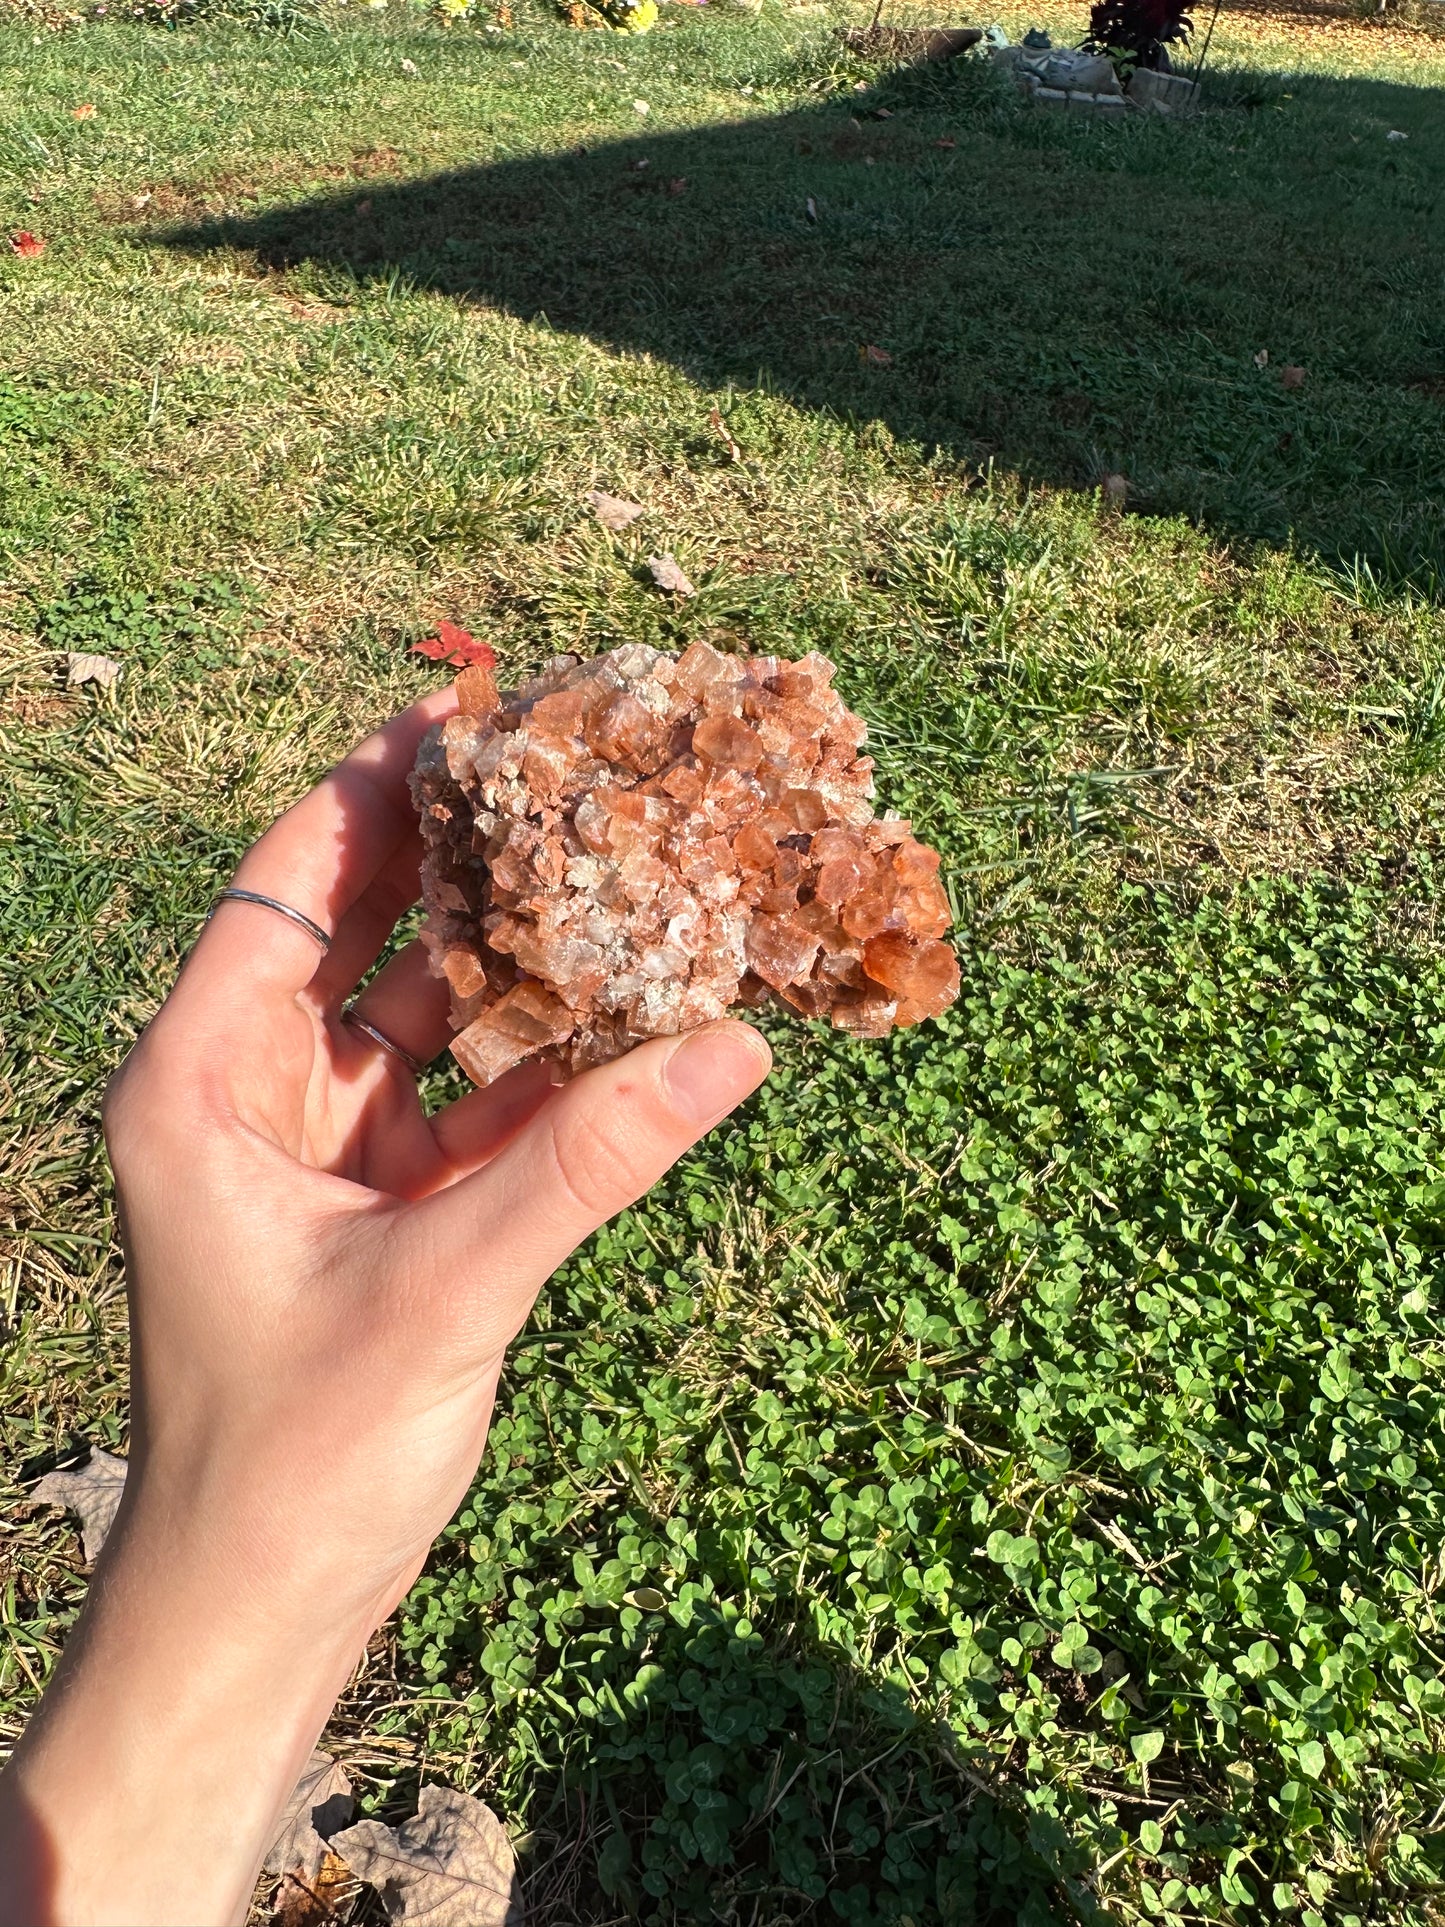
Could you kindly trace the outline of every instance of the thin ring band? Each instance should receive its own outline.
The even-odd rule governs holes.
[[[347,1004],[341,1013],[342,1021],[363,1034],[378,1046],[401,1062],[418,1079],[426,1073],[427,1066],[359,1014],[355,1004]]]
[[[265,907],[281,915],[302,929],[319,944],[324,955],[331,949],[332,938],[323,928],[294,907],[260,893],[240,888],[227,888],[218,895],[207,918],[208,922],[221,904],[228,901],[244,902]]]

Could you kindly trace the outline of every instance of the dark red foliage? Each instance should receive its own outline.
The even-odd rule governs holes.
[[[456,667],[472,666],[491,667],[496,663],[495,653],[489,645],[474,638],[460,626],[442,619],[438,624],[438,635],[412,644],[412,651],[435,661],[444,661]]]
[[[1165,68],[1169,64],[1166,50],[1170,44],[1187,42],[1194,27],[1188,8],[1177,0],[1098,0],[1091,10],[1089,34],[1084,44],[1088,51],[1131,56],[1135,65],[1147,68]]]

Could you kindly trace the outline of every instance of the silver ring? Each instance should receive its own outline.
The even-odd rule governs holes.
[[[319,944],[324,954],[330,950],[333,939],[321,926],[295,908],[261,893],[234,887],[223,890],[216,899],[207,918],[208,922],[221,904],[228,901],[244,902],[265,907],[281,915],[301,928]]]
[[[341,1013],[342,1021],[364,1035],[403,1064],[418,1079],[425,1074],[428,1067],[357,1012],[356,1004],[347,1004]]]

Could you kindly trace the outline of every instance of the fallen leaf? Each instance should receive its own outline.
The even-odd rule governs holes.
[[[651,160],[647,157],[639,157],[630,163],[632,170],[640,172],[650,170]]]
[[[474,638],[460,626],[444,619],[438,622],[438,635],[411,644],[411,651],[434,661],[444,661],[456,667],[470,666],[493,667],[496,662],[495,651],[487,644]]]
[[[880,366],[890,366],[894,357],[887,351],[873,344],[867,344],[859,349],[860,361],[867,365]]]
[[[1107,505],[1116,509],[1122,509],[1127,501],[1130,485],[1126,476],[1112,471],[1104,476],[1100,484],[1100,492]]]
[[[668,181],[667,188],[668,194],[673,197],[678,197],[686,192],[688,184],[687,177],[674,177]]]
[[[669,552],[663,555],[649,558],[648,566],[656,586],[684,598],[693,596],[696,592],[695,587]]]
[[[116,660],[101,655],[70,651],[67,656],[67,683],[71,686],[94,682],[105,688],[113,687],[124,666]]]
[[[1269,358],[1268,349],[1262,349],[1254,355],[1253,359],[1254,365],[1258,368],[1262,369],[1268,364]]]
[[[937,148],[944,150],[955,150],[957,146],[957,141],[944,137],[937,140],[932,144]]]
[[[816,222],[818,218],[818,214],[816,204],[814,197],[809,196],[806,201],[806,210],[807,218],[811,221]]]
[[[483,1803],[455,1790],[431,1784],[420,1789],[417,1815],[395,1830],[375,1820],[366,1820],[334,1836],[331,1844],[356,1876],[376,1887],[390,1920],[427,1927],[506,1927],[523,1919],[512,1844],[502,1823]]]
[[[47,245],[47,241],[27,229],[10,236],[10,247],[13,253],[24,258],[36,257],[43,253]]]
[[[740,445],[733,436],[719,409],[715,407],[710,411],[709,423],[714,433],[725,444],[731,461],[738,462],[743,459],[743,452]]]
[[[285,1876],[273,1902],[274,1910],[271,1927],[327,1927],[340,1918],[340,1904],[355,1894],[357,1881],[344,1861],[336,1853],[326,1850],[319,1871],[314,1879],[303,1879],[294,1874]]]
[[[121,1500],[127,1472],[127,1461],[94,1447],[85,1465],[47,1473],[30,1492],[31,1502],[64,1507],[79,1514],[84,1556],[92,1564],[99,1554],[115,1518]]]
[[[403,57],[400,62],[400,68],[402,72],[411,75],[416,75],[419,71],[415,63],[409,58]]]
[[[369,217],[373,212],[373,200],[368,197],[357,202],[355,212],[360,217]]]
[[[885,120],[893,117],[893,111],[883,107],[879,107],[874,110],[874,118],[881,120]]]
[[[317,1747],[312,1754],[281,1817],[276,1837],[264,1862],[265,1871],[275,1876],[299,1875],[313,1884],[321,1873],[329,1839],[350,1821],[354,1812],[351,1783],[343,1767],[326,1751]]]
[[[620,498],[599,490],[592,490],[587,497],[599,522],[612,533],[619,533],[628,527],[644,513],[642,506],[624,498]]]
[[[94,117],[97,111],[93,104],[86,103],[76,106],[72,111],[72,117],[79,121],[87,120]]]
[[[140,211],[150,203],[153,198],[153,192],[148,190],[132,198],[131,205],[135,211]]]
[[[1408,132],[1398,130],[1389,130],[1386,135],[1386,139],[1390,141],[1402,141],[1409,138]]]
[[[632,105],[634,112],[640,116],[647,116],[650,112],[650,105],[644,100],[638,99],[634,99]]]
[[[1280,378],[1281,386],[1288,390],[1297,390],[1303,387],[1306,379],[1306,371],[1304,367],[1297,365],[1284,365],[1280,371]]]

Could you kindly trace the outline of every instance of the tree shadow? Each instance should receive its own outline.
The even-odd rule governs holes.
[[[1226,538],[1297,544],[1436,591],[1445,576],[1445,505],[1439,485],[1445,350],[1433,305],[1445,251],[1438,219],[1445,99],[1437,89],[1231,74],[1196,121],[1107,123],[1024,107],[977,58],[886,75],[873,86],[768,119],[651,134],[410,180],[367,182],[292,204],[173,227],[160,238],[179,250],[238,249],[267,269],[310,268],[313,283],[406,281],[674,364],[707,389],[762,388],[804,407],[869,422],[972,466],[994,461],[1034,483],[1084,488],[1122,472],[1136,510],[1189,516]],[[1304,369],[1299,387],[1281,382],[1282,366]]]
[[[524,1889],[529,1917],[556,1927],[613,1927],[613,1923],[726,1923],[726,1927],[772,1927],[805,1919],[867,1927],[910,1921],[960,1927],[1104,1927],[1089,1881],[1093,1853],[1074,1838],[1064,1818],[1028,1809],[1020,1789],[972,1769],[949,1725],[917,1715],[901,1687],[872,1680],[807,1637],[744,1631],[705,1616],[686,1638],[660,1638],[643,1673],[648,1683],[615,1724],[603,1724],[538,1806]]]
[[[1167,1813],[1183,1784],[1116,1790],[1117,1820],[1093,1824],[1089,1843],[1075,1826],[1079,1805],[1098,1806],[1097,1793],[1056,1789],[1029,1803],[1021,1779],[998,1776],[959,1739],[1002,1692],[1016,1687],[1041,1717],[1051,1705],[1068,1726],[1101,1726],[1095,1683],[1034,1661],[1036,1694],[980,1648],[971,1676],[955,1684],[949,1721],[919,1713],[902,1684],[874,1677],[798,1624],[754,1627],[730,1608],[698,1606],[685,1626],[659,1613],[638,1633],[630,1664],[618,1648],[575,1710],[582,1714],[561,1771],[538,1769],[521,1867],[525,1920],[550,1927],[777,1927],[804,1920],[854,1927],[1105,1927],[1110,1918],[1093,1891],[1100,1842],[1123,1847],[1142,1819]],[[426,1770],[407,1769],[392,1783],[386,1813],[412,1813]],[[453,1628],[453,1691],[468,1663],[457,1646],[485,1642],[487,1631]],[[1196,1801],[1194,1845],[1213,1848],[1208,1794]],[[553,1684],[577,1702],[579,1677],[570,1669]],[[540,1646],[535,1677],[546,1680],[550,1652]],[[587,1620],[611,1613],[599,1600]]]

